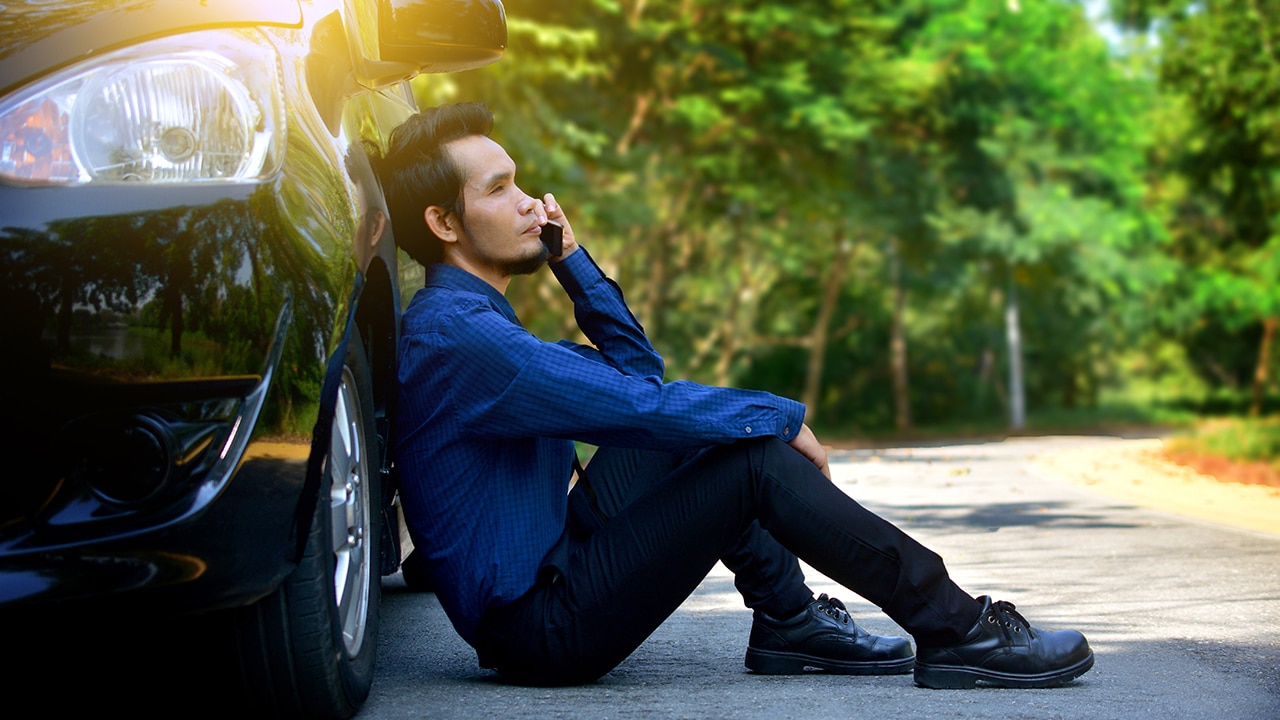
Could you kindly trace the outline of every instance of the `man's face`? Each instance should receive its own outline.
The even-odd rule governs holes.
[[[548,255],[539,238],[540,228],[534,210],[537,200],[525,194],[515,183],[516,165],[505,150],[489,137],[471,136],[451,142],[446,147],[463,177],[462,188],[463,204],[462,235],[456,249],[471,262],[505,276],[532,273],[546,263]]]

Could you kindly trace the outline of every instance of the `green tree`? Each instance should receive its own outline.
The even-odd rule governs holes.
[[[1184,305],[1180,314],[1192,352],[1219,382],[1231,384],[1242,374],[1252,386],[1251,414],[1259,414],[1270,378],[1271,350],[1280,313],[1280,131],[1280,55],[1277,50],[1280,4],[1261,0],[1113,0],[1112,15],[1133,29],[1158,33],[1158,65],[1161,84],[1187,116],[1170,150],[1161,154],[1156,172],[1177,174],[1186,184],[1166,179],[1161,194],[1173,243],[1172,254],[1185,268],[1178,297]],[[1232,349],[1243,345],[1254,348],[1248,367],[1233,367]]]
[[[1020,391],[995,380],[1001,353],[996,339],[1015,290],[1024,316],[1008,327],[1025,329],[1029,396],[1069,404],[1096,392],[1095,367],[1126,322],[1137,323],[1143,314],[1124,311],[1148,288],[1147,219],[1140,209],[1140,105],[1148,95],[1146,77],[1125,75],[1074,3],[936,0],[888,3],[869,0],[715,3],[705,0],[571,0],[553,5],[513,0],[506,4],[512,39],[505,60],[482,70],[417,81],[420,103],[481,99],[498,115],[498,138],[520,163],[521,186],[536,194],[552,189],[565,200],[580,235],[628,292],[628,298],[676,376],[769,389],[800,398],[829,424],[868,426],[949,420],[987,407],[990,394],[1007,406]],[[574,331],[568,305],[545,275],[514,283],[508,293],[531,331],[559,337]]]
[[[1041,398],[1056,395],[1059,403],[1070,406],[1093,385],[1088,369],[1116,338],[1105,336],[1120,324],[1112,308],[1127,306],[1152,290],[1146,281],[1159,276],[1140,268],[1150,255],[1150,222],[1141,208],[1142,102],[1148,95],[1141,77],[1125,77],[1078,6],[1065,3],[1009,3],[936,3],[953,12],[933,19],[924,36],[935,55],[948,65],[948,83],[939,106],[947,191],[932,220],[945,240],[962,244],[993,271],[989,286],[1001,304],[1006,337],[1010,423],[1016,429],[1025,421],[1024,382]],[[1037,367],[1023,368],[1023,357],[1031,358]]]

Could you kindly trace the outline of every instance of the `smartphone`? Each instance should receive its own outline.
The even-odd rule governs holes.
[[[562,225],[553,221],[549,221],[541,228],[540,239],[552,257],[559,257],[562,252],[562,245],[563,229]]]

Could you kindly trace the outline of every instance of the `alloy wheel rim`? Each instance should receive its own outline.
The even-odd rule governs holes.
[[[334,558],[334,595],[342,628],[343,645],[348,656],[353,657],[359,653],[364,639],[368,608],[368,589],[372,581],[370,549],[367,532],[371,525],[367,485],[369,481],[368,460],[365,456],[364,422],[353,375],[349,369],[344,368],[334,414],[329,460],[331,484],[330,489],[330,511],[332,547]]]

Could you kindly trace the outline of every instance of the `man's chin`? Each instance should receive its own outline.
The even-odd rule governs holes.
[[[532,254],[522,259],[508,262],[505,267],[506,274],[511,276],[532,274],[546,265],[549,259],[549,254],[547,250],[544,246],[539,245],[539,247],[535,254]]]

